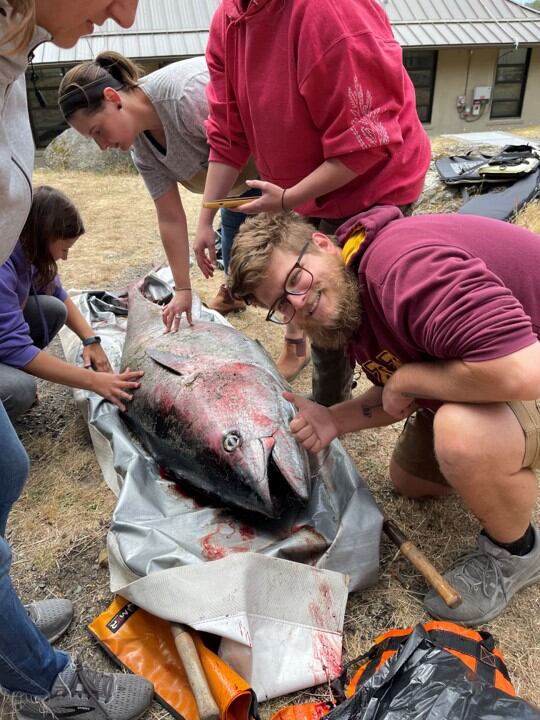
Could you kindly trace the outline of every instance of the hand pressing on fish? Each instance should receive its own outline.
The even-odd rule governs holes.
[[[177,332],[179,328],[182,316],[185,313],[188,324],[192,327],[192,293],[190,288],[184,288],[175,291],[173,298],[162,310],[162,319],[165,326],[165,333],[173,332]]]
[[[298,411],[293,420],[289,423],[289,427],[295,439],[308,451],[316,453],[327,447],[338,435],[338,429],[330,409],[288,391],[283,391],[283,397],[294,404]]]
[[[128,368],[123,372],[118,374],[101,372],[92,373],[92,379],[90,383],[90,389],[118,407],[122,411],[126,410],[125,402],[129,401],[133,399],[133,391],[140,387],[140,378],[144,375],[144,371],[132,371]]]

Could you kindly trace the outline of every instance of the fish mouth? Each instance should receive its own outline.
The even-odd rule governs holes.
[[[279,429],[271,436],[260,438],[259,441],[262,451],[263,472],[261,476],[262,480],[257,487],[257,493],[264,506],[264,513],[271,517],[280,517],[286,509],[292,505],[298,505],[305,504],[310,494],[310,476],[304,452],[293,439],[288,436],[283,430]]]
[[[253,438],[251,442],[241,444],[226,460],[208,451],[208,447],[172,447],[164,440],[158,426],[152,431],[146,430],[138,419],[123,412],[123,419],[156,461],[170,473],[175,482],[201,504],[214,503],[242,513],[254,514],[277,520],[292,508],[305,504],[310,494],[310,473],[306,453],[284,429],[278,428],[273,435]]]

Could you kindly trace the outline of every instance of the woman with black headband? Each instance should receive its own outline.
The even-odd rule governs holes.
[[[141,78],[141,69],[119,53],[108,51],[100,54],[94,61],[82,63],[68,71],[62,81],[59,91],[59,107],[67,122],[84,136],[92,138],[101,149],[115,148],[129,150],[155,204],[160,234],[174,280],[174,296],[162,312],[166,331],[177,331],[183,313],[191,323],[191,288],[189,270],[189,250],[187,222],[178,187],[178,181],[192,192],[203,193],[209,152],[204,125],[208,112],[206,96],[208,73],[204,57],[197,57],[173,63]],[[222,213],[222,240],[225,271],[233,238],[246,216],[224,209]],[[244,304],[233,299],[225,285],[209,306],[224,313],[245,308]],[[256,169],[249,162],[231,194],[252,193],[244,184],[244,177],[256,177]]]

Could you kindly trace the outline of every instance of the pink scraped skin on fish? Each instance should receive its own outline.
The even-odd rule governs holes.
[[[284,408],[280,384],[265,366],[265,357],[252,347],[253,342],[226,327],[198,320],[194,329],[164,337],[161,319],[161,309],[144,299],[140,292],[130,290],[130,321],[124,351],[126,364],[144,366],[147,377],[130,408],[133,418],[138,421],[146,432],[152,433],[157,419],[164,427],[162,439],[170,444],[172,450],[181,450],[181,445],[192,446],[201,457],[207,452],[214,462],[225,464],[227,471],[254,492],[254,510],[273,512],[266,469],[271,451],[275,465],[295,492],[304,498],[308,487],[306,459],[289,437],[282,437]],[[216,538],[208,538],[204,551],[207,557],[221,557],[232,549],[227,543],[224,548]],[[227,452],[224,441],[228,433],[239,433],[240,444],[231,452]],[[237,536],[238,545],[248,547],[254,541]],[[222,344],[224,348],[223,359],[220,350]]]
[[[177,396],[176,392],[172,393],[169,388],[165,386],[166,387],[156,387],[156,403],[162,410],[164,414],[175,414],[175,405],[177,400]]]

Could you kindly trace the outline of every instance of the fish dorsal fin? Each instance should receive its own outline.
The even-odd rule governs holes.
[[[189,375],[201,368],[198,368],[194,365],[192,357],[184,357],[175,353],[150,348],[145,351],[147,355],[158,364],[179,375]]]

